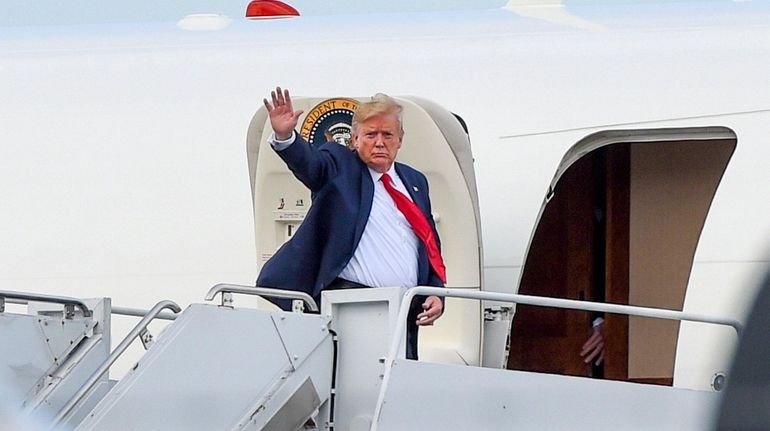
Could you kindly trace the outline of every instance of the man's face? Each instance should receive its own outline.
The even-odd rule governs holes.
[[[397,116],[393,115],[382,115],[373,117],[359,124],[355,132],[354,141],[355,147],[361,159],[371,168],[380,173],[386,172],[392,165],[401,146],[402,138]]]

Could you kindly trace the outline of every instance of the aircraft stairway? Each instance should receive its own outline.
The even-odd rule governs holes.
[[[395,336],[384,362],[383,379],[372,420],[371,430],[395,430],[425,428],[451,430],[484,429],[589,429],[593,430],[638,429],[661,429],[696,430],[709,429],[721,402],[721,393],[636,383],[539,373],[408,361],[400,352],[402,340]],[[683,320],[730,326],[740,333],[743,324],[734,320],[668,310],[513,294],[500,294],[488,292],[465,292],[427,287],[410,289],[403,298],[395,334],[402,334],[406,315],[405,306],[417,295],[434,295],[477,300],[490,300],[532,305],[588,310],[676,320]],[[419,413],[404,415],[418,405]]]
[[[446,430],[495,429],[527,429],[550,430],[580,429],[601,430],[633,429],[708,430],[714,413],[718,410],[720,394],[716,393],[642,384],[528,372],[439,364],[421,363],[408,360],[395,360],[376,429],[381,431],[425,428]],[[417,414],[404,415],[415,406],[419,406]]]
[[[0,291],[0,345],[5,347],[0,358],[0,388],[13,404],[30,414],[45,418],[50,417],[60,409],[108,356],[110,343],[110,324],[111,302],[106,298],[83,300],[67,297],[7,291]],[[91,395],[81,403],[84,409],[90,409],[109,389],[110,383],[106,375],[97,379]],[[26,313],[6,311],[6,304],[27,305]],[[75,412],[72,417],[78,421],[83,413]]]
[[[160,301],[98,366],[69,378],[67,396],[74,392],[52,423],[68,430],[141,430],[164,429],[217,430],[317,430],[486,429],[604,429],[633,428],[693,430],[708,429],[720,401],[720,393],[616,381],[406,360],[404,345],[407,306],[416,295],[450,296],[461,299],[497,301],[625,313],[730,325],[740,331],[739,322],[665,310],[539,297],[423,287],[337,290],[322,293],[322,314],[304,314],[296,301],[294,313],[233,307],[232,293],[286,297],[305,300],[315,312],[318,306],[302,294],[231,285],[217,285],[208,292],[207,301],[221,292],[222,304],[193,304],[175,317],[123,379],[113,384],[105,379],[110,366],[134,338],[142,337],[148,323],[165,308],[181,311],[172,301]],[[28,335],[35,323],[45,322],[1,314],[2,318],[25,330],[0,331],[1,340],[20,346],[19,352],[6,357],[2,378],[26,379],[28,385],[38,381],[10,362],[10,358],[38,355],[40,339]],[[64,328],[57,331],[71,335],[73,345],[86,345],[77,339],[89,336],[98,325],[73,313],[67,305],[62,316],[52,320]],[[47,372],[45,366],[38,366],[37,374]],[[79,331],[69,330],[69,325],[80,325]],[[63,391],[56,407],[62,404]],[[65,323],[68,315],[74,323]]]
[[[284,430],[301,428],[311,416],[318,415],[323,421],[331,391],[333,347],[327,318],[317,315],[277,312],[193,303],[162,332],[132,370],[114,386],[74,430],[99,430],[110,429],[133,430],[168,429],[233,430],[262,429]]]

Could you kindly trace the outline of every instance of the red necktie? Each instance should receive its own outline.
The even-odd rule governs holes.
[[[409,222],[415,234],[423,243],[427,249],[429,261],[432,267],[442,282],[446,284],[446,270],[433,231],[426,218],[416,204],[394,187],[389,176],[386,172],[380,178],[386,190],[394,201],[397,207]]]

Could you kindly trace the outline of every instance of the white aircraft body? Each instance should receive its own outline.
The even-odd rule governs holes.
[[[206,289],[221,281],[253,286],[262,258],[255,244],[254,212],[246,152],[247,130],[270,90],[281,84],[311,108],[314,101],[341,97],[362,99],[379,92],[410,100],[410,95],[433,102],[463,118],[471,142],[481,222],[483,269],[481,291],[517,293],[547,205],[559,196],[559,181],[582,156],[609,143],[659,143],[631,151],[629,236],[631,290],[629,303],[742,320],[752,302],[754,290],[770,261],[770,144],[770,5],[755,1],[576,3],[510,1],[506,4],[415,6],[404,12],[374,5],[328,11],[297,1],[300,17],[277,20],[246,20],[239,16],[201,15],[182,8],[174,21],[100,19],[0,27],[0,187],[3,204],[0,214],[0,289],[81,297],[111,297],[114,306],[148,308],[162,298],[184,305],[201,301]],[[727,372],[737,337],[732,329],[684,322],[673,330],[675,357],[670,375],[675,387],[711,390],[716,374]],[[644,355],[656,346],[629,343],[630,377],[645,375]],[[670,282],[684,302],[673,308],[665,293]],[[116,332],[134,325],[134,318],[114,317]],[[651,329],[633,321],[629,330],[632,337]],[[418,148],[407,123],[404,148]],[[123,374],[140,353],[135,353],[112,373]],[[674,256],[683,262],[670,272],[666,264]],[[465,362],[481,363],[479,350]],[[430,173],[432,166],[414,166]]]

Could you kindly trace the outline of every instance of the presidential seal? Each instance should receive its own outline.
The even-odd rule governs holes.
[[[333,141],[352,149],[352,116],[359,104],[356,100],[345,98],[335,98],[324,100],[311,109],[304,119],[300,130],[300,134],[305,140],[311,144],[321,144],[328,141]]]

